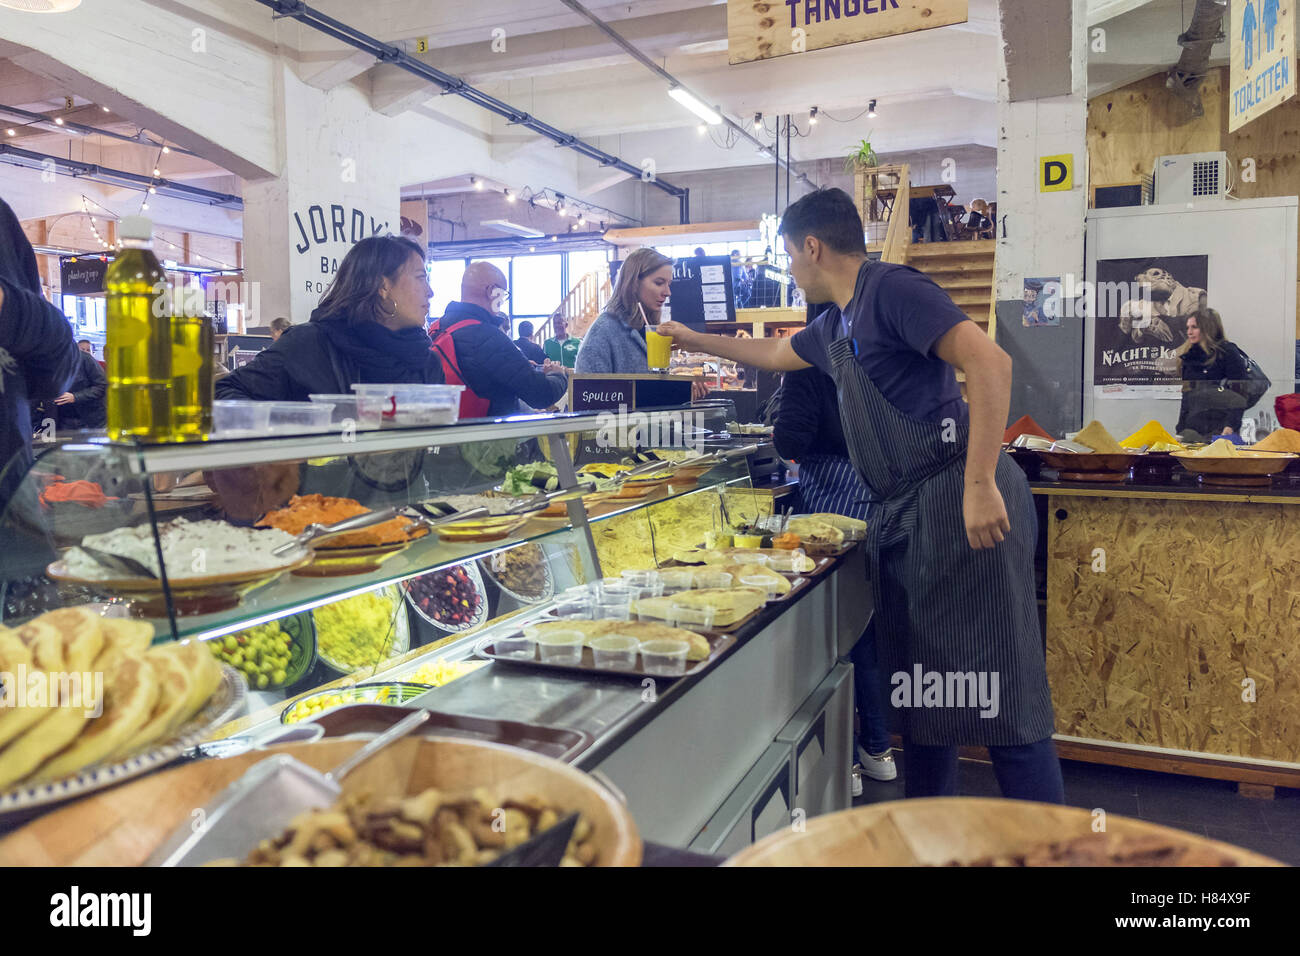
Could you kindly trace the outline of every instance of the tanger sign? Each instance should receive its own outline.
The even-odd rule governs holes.
[[[920,3],[909,0],[728,0],[729,63],[733,64],[826,48],[871,39],[914,32],[968,21],[968,0],[926,0]]]

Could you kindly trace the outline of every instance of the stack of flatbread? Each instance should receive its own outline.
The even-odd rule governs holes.
[[[846,537],[845,532],[835,525],[823,518],[827,516],[794,517],[788,521],[786,531],[798,535],[805,550],[810,554],[815,554],[838,550],[845,544]]]
[[[39,783],[61,779],[102,761],[123,757],[165,739],[202,709],[220,684],[222,670],[209,651],[196,641],[150,647],[154,628],[141,621],[102,618],[88,608],[72,607],[43,614],[18,628],[0,632],[0,672],[9,675],[0,709],[0,791],[20,782]],[[26,671],[26,686],[17,686],[18,666]]]
[[[566,619],[529,625],[525,630],[529,634],[555,631],[576,630],[583,633],[587,644],[599,637],[609,634],[620,634],[633,637],[640,641],[670,639],[686,641],[689,645],[687,659],[691,661],[705,660],[711,652],[708,640],[695,632],[652,622],[621,621],[615,620],[580,620]]]
[[[867,530],[867,522],[858,519],[835,513],[815,513],[810,515],[802,516],[790,519],[792,524],[809,520],[829,525],[841,531],[848,540],[856,540],[865,537]],[[790,528],[796,534],[801,533],[795,528]]]
[[[737,560],[736,553],[723,550],[703,549],[691,549],[676,552],[673,559],[683,565],[709,565],[708,571],[724,570],[734,574],[733,566],[743,567],[746,577],[757,565],[742,565]],[[793,569],[799,573],[807,573],[815,570],[816,562],[805,555],[801,563]],[[789,556],[794,552],[784,552]]]
[[[767,591],[743,587],[723,588],[696,589],[658,597],[642,598],[632,602],[632,610],[639,615],[644,615],[666,620],[673,616],[673,604],[713,610],[713,628],[729,626],[747,617],[766,603]]]

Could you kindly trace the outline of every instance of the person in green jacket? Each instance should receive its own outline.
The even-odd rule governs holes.
[[[577,354],[581,344],[581,340],[567,335],[566,323],[562,316],[556,315],[553,320],[555,335],[544,342],[543,349],[547,358],[553,361],[560,362],[567,368],[575,368]]]

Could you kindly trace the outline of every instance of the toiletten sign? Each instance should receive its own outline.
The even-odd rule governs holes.
[[[968,21],[968,0],[804,0],[728,0],[729,63],[734,64],[837,46],[882,37],[909,33]]]
[[[1295,67],[1296,63],[1295,0],[1233,0],[1230,19],[1231,61],[1229,96],[1229,132],[1234,131],[1294,96],[1296,91]]]

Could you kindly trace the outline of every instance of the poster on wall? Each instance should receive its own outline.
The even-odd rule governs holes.
[[[1093,310],[1095,317],[1093,392],[1097,398],[1177,398],[1181,392],[1180,379],[1173,361],[1175,351],[1187,341],[1187,319],[1207,303],[1208,256],[1169,256],[1097,260]]]
[[[1025,277],[1024,282],[1024,299],[1022,319],[1024,327],[1053,326],[1060,327],[1062,311],[1061,303],[1062,285],[1060,277],[1033,278]]]

